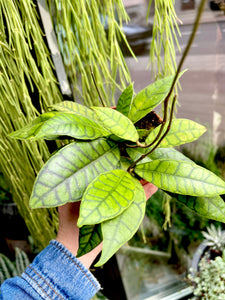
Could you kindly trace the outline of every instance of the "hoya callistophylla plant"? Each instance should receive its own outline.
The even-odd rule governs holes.
[[[144,178],[184,203],[191,209],[200,214],[219,221],[225,222],[225,205],[220,195],[225,193],[225,182],[211,172],[197,165],[172,147],[191,142],[199,138],[205,131],[205,127],[190,120],[184,119],[173,119],[173,114],[176,98],[173,99],[170,112],[168,117],[168,104],[176,81],[180,75],[181,66],[193,38],[193,34],[181,60],[176,74],[157,81],[134,96],[133,85],[128,86],[123,92],[119,98],[116,110],[106,107],[95,107],[89,108],[73,102],[65,101],[52,107],[50,111],[43,114],[37,118],[29,125],[11,134],[11,137],[24,140],[50,139],[59,139],[68,138],[72,141],[57,152],[53,154],[40,171],[35,181],[29,205],[33,208],[61,206],[68,202],[81,201],[79,223],[80,231],[78,256],[84,255],[103,241],[103,251],[97,266],[104,264],[121,246],[131,238],[138,228],[144,216],[146,200],[144,190],[138,179]],[[155,121],[153,109],[164,102],[164,113],[163,120],[158,116]],[[200,5],[202,10],[204,2]],[[197,30],[196,25],[193,32]]]
[[[74,140],[54,154],[50,158],[40,171],[36,179],[30,201],[30,206],[34,208],[59,206],[69,202],[81,201],[79,222],[80,232],[80,247],[77,256],[84,255],[103,241],[103,247],[102,254],[97,266],[104,264],[124,243],[130,239],[137,230],[144,216],[146,200],[144,190],[138,179],[144,178],[163,190],[173,194],[179,199],[184,196],[186,206],[203,215],[224,222],[225,207],[219,195],[225,193],[225,182],[211,172],[197,165],[172,147],[195,141],[206,131],[205,127],[193,121],[186,119],[172,119],[172,111],[167,122],[165,110],[162,126],[155,127],[149,114],[153,109],[167,98],[174,81],[174,75],[157,81],[144,89],[133,97],[133,85],[128,86],[121,95],[116,110],[108,107],[95,107],[89,108],[73,102],[65,101],[52,107],[52,111],[44,113],[23,129],[13,132],[10,136],[20,139],[58,139],[67,137]],[[149,125],[144,128],[140,128],[143,123]],[[149,115],[148,122],[143,121]],[[172,103],[174,108],[175,97]]]

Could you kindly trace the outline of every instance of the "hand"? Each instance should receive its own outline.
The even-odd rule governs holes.
[[[156,186],[149,182],[144,179],[141,179],[140,182],[142,185],[145,191],[146,199],[147,200],[155,193],[157,192],[158,188]]]
[[[79,215],[80,202],[76,202],[72,203],[68,203],[62,206],[58,207],[59,217],[59,227],[58,234],[56,240],[61,243],[76,256],[79,246],[79,229],[77,226],[77,222]],[[94,249],[88,253],[78,258],[87,268],[89,268],[94,260],[101,251],[102,249],[102,242]],[[143,186],[147,200],[157,191],[157,187],[150,183],[142,179],[140,182]]]
[[[77,227],[77,223],[79,215],[80,202],[75,202],[73,203],[68,203],[62,206],[58,207],[59,219],[59,227],[57,236],[56,240],[63,244],[70,252],[76,256],[79,246],[79,228]],[[84,266],[88,269],[102,249],[102,243],[98,245],[98,246],[88,253],[78,258]]]

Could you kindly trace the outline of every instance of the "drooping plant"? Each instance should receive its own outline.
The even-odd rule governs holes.
[[[150,58],[152,74],[154,75],[156,79],[171,75],[175,73],[177,65],[176,62],[176,45],[179,51],[180,49],[179,43],[177,39],[177,34],[180,35],[180,31],[178,25],[178,18],[176,14],[174,4],[176,0],[169,0],[165,1],[159,0],[154,0],[154,8],[153,33],[152,40],[150,48]],[[151,0],[149,2],[147,17],[148,18],[153,1]]]
[[[179,20],[176,13],[174,5],[175,5],[175,0],[169,0],[165,1],[159,0],[154,0],[154,8],[153,29],[152,40],[150,46],[149,58],[152,76],[156,80],[164,77],[173,75],[177,71],[176,54],[176,46],[179,52],[181,51],[179,43],[177,37],[181,35],[178,23]],[[147,16],[147,22],[153,2],[152,0],[149,1]],[[174,93],[178,95],[179,80],[177,81],[174,89]],[[171,108],[169,103],[169,109]],[[176,106],[175,111],[176,113]]]
[[[57,222],[53,221],[57,216],[54,210],[42,210],[31,211],[29,208],[29,198],[34,180],[37,173],[49,156],[49,151],[44,141],[30,144],[14,140],[8,139],[7,134],[12,130],[18,129],[24,126],[37,116],[38,111],[44,111],[48,106],[61,101],[62,97],[58,88],[55,76],[53,72],[51,59],[42,34],[38,19],[36,10],[32,1],[0,1],[0,29],[1,33],[0,40],[1,44],[0,51],[0,68],[1,72],[0,81],[0,125],[1,129],[0,148],[0,168],[9,186],[14,200],[17,204],[20,213],[23,217],[31,234],[35,237],[35,240],[40,249],[47,245],[49,239],[55,236]]]
[[[121,0],[85,1],[87,0],[76,1],[46,0],[54,23],[58,42],[62,55],[68,76],[71,83],[74,99],[79,98],[86,106],[99,105],[98,94],[94,86],[90,70],[90,66],[92,66],[93,71],[98,88],[103,97],[107,105],[115,104],[114,93],[119,89],[123,89],[127,83],[131,81],[129,73],[120,45],[120,40],[123,40],[129,49],[130,49],[122,29],[122,21],[128,21],[127,14]]]

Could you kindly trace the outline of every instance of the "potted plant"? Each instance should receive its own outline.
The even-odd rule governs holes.
[[[194,297],[193,299],[225,299],[225,237],[225,232],[221,230],[220,225],[217,229],[212,223],[211,226],[207,227],[207,232],[202,232],[205,239],[201,245],[198,248],[194,255],[192,265],[191,272],[188,276],[188,281],[192,284]]]
[[[116,109],[105,107],[96,107],[88,108],[80,104],[67,101],[53,106],[52,110],[41,115],[29,125],[22,129],[12,133],[11,137],[22,139],[58,139],[68,137],[71,142],[52,155],[37,176],[30,200],[30,206],[34,208],[59,206],[69,202],[81,201],[79,222],[80,232],[80,245],[78,256],[82,255],[97,245],[103,240],[103,248],[102,255],[97,265],[102,265],[136,232],[144,216],[145,210],[145,192],[138,179],[144,179],[151,182],[158,187],[173,194],[189,196],[192,200],[188,201],[187,206],[195,204],[195,209],[201,213],[205,213],[202,203],[211,203],[222,205],[222,200],[219,195],[225,193],[225,185],[224,181],[211,172],[197,165],[172,147],[193,141],[202,135],[206,130],[204,126],[190,120],[182,119],[173,119],[173,111],[176,97],[173,98],[169,119],[167,121],[168,104],[174,85],[179,74],[156,81],[134,96],[132,85],[125,89],[118,101]],[[154,128],[150,113],[146,128],[139,128],[141,121],[158,105],[164,101],[164,115],[160,125]],[[210,218],[211,210],[206,212]]]
[[[202,1],[193,31],[175,75],[158,80],[138,93],[134,95],[133,85],[128,86],[122,93],[118,101],[116,109],[105,107],[104,101],[99,94],[103,107],[89,107],[76,103],[67,101],[51,106],[49,110],[38,117],[32,123],[21,129],[10,134],[11,137],[23,140],[35,140],[39,139],[56,140],[67,140],[62,143],[62,148],[52,155],[40,171],[35,181],[30,200],[30,208],[53,207],[61,206],[68,202],[81,201],[78,223],[80,230],[80,237],[78,256],[83,255],[103,241],[103,250],[97,266],[104,264],[123,244],[131,238],[138,228],[144,216],[146,202],[144,190],[140,182],[143,179],[152,183],[159,188],[167,192],[190,208],[203,215],[224,222],[224,215],[225,205],[220,195],[225,193],[225,182],[213,173],[199,166],[172,147],[195,141],[207,130],[204,126],[187,119],[173,119],[176,97],[173,92],[176,82],[182,74],[181,70],[184,59],[187,54],[197,30],[199,19],[204,6],[204,1]],[[163,118],[154,113],[154,109],[163,102]]]

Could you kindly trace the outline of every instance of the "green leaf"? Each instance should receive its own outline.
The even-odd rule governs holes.
[[[128,116],[131,106],[133,95],[133,84],[131,84],[123,91],[118,101],[117,105],[116,110],[123,114],[123,115]]]
[[[170,76],[156,81],[152,84],[151,84],[139,92],[133,99],[133,100],[130,112],[128,116],[131,121],[132,119],[133,123],[135,123],[144,117],[165,99],[172,85],[173,80],[175,76]],[[180,72],[178,77],[177,80],[181,77],[186,70]]]
[[[126,140],[119,137],[113,134],[112,133],[109,137],[108,135],[108,139],[112,140],[113,142],[120,143],[126,141]]]
[[[152,161],[153,160],[157,160],[168,159],[175,160],[186,161],[194,163],[193,161],[192,161],[180,152],[172,148],[157,148],[149,155],[140,162],[138,163],[140,164]],[[134,161],[140,158],[141,156],[142,155],[150,151],[150,149],[148,148],[141,148],[137,147],[139,148],[127,148],[126,150],[128,154],[132,159]]]
[[[137,129],[138,134],[139,136],[139,140],[145,140],[146,138],[152,130],[142,129]]]
[[[62,205],[68,202],[74,202],[80,200],[87,186],[95,177],[104,172],[115,169],[120,168],[120,155],[118,147],[116,145],[112,145],[103,138],[88,142],[78,142],[72,143],[66,146],[49,159],[39,173],[36,179],[30,201],[30,205],[32,208],[45,207],[54,207]]]
[[[63,102],[56,104],[50,107],[56,110],[61,112],[72,113],[83,116],[89,118],[93,120],[97,118],[97,117],[94,111],[91,109],[83,105],[76,103],[72,101],[63,101]]]
[[[198,139],[206,130],[207,129],[203,126],[193,121],[186,119],[174,119],[172,122],[170,130],[166,136],[162,141],[160,144],[160,147],[167,147],[176,146],[188,143]],[[157,136],[160,129],[160,125],[157,128],[153,130],[147,138],[145,142],[147,143],[145,144],[150,144],[155,138]],[[162,134],[164,134],[168,125],[167,121],[163,130]]]
[[[137,147],[139,148],[126,148],[126,150],[130,158],[134,161],[136,161],[138,159],[144,154],[150,151],[150,149],[148,148],[143,148]],[[144,158],[140,163],[144,163],[152,161],[153,160],[149,157],[151,156],[148,156]]]
[[[79,229],[79,247],[78,252],[76,256],[78,257],[84,255],[92,250],[102,242],[101,225],[99,224],[95,224],[97,225],[86,225]]]
[[[133,99],[132,105],[128,116],[131,121],[132,119],[133,123],[135,123],[141,119],[151,111],[164,100],[168,93],[172,84],[172,83],[174,76],[171,76],[158,80],[152,84],[151,84],[139,92]]]
[[[117,136],[123,139],[135,142],[137,141],[139,137],[136,129],[132,122],[125,116],[119,112],[113,109],[105,107],[93,107],[99,118],[106,129]]]
[[[111,220],[103,222],[101,228],[102,226],[103,244],[103,248],[102,253],[100,259],[95,266],[100,266],[104,264],[113,254],[117,252],[118,249],[132,237],[138,229],[143,219],[145,213],[146,199],[144,190],[138,180],[135,180],[136,184],[135,185],[135,201],[121,214],[115,218]]]
[[[215,221],[224,222],[225,224],[225,205],[224,201],[219,195],[212,197],[198,197],[186,195],[181,195],[173,193],[169,193],[170,196],[174,198],[178,201],[184,204],[190,209],[204,217],[215,220]]]
[[[122,169],[126,171],[130,165],[131,165],[132,161],[131,159],[127,157],[121,156],[120,160],[121,166]]]
[[[152,160],[156,160],[169,159],[173,160],[186,161],[191,163],[195,163],[192,160],[187,157],[182,153],[181,152],[176,150],[177,149],[169,148],[156,148],[149,156]]]
[[[121,169],[111,171],[101,174],[89,184],[84,194],[81,202],[79,219],[78,220],[78,227],[82,227],[84,225],[91,225],[99,223],[115,217],[122,213],[126,209],[131,205],[135,198],[135,184],[136,180],[127,172]]]
[[[193,163],[184,161],[168,160],[155,160],[151,162],[140,164],[135,167],[135,172],[141,177],[150,182],[154,184],[158,187],[164,190],[180,194],[209,197],[225,193],[225,182],[217,176],[211,172]]]
[[[45,122],[50,119],[56,115],[57,115],[57,112],[48,112],[46,113],[45,113],[36,118],[33,122],[22,128],[9,134],[9,136],[14,138],[24,140],[33,138],[37,133],[38,131]]]
[[[69,136],[77,139],[92,140],[100,137],[107,136],[111,133],[104,129],[98,121],[93,120],[89,118],[79,115],[66,113],[59,113],[54,117],[45,122],[36,135],[35,139],[45,138],[43,139],[50,139],[54,138],[58,136]]]

